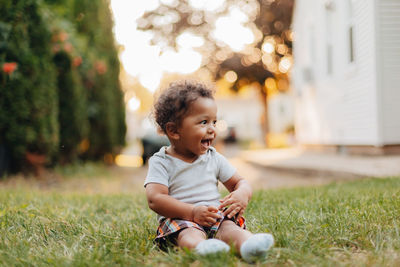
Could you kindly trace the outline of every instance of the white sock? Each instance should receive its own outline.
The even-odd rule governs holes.
[[[268,250],[272,247],[274,243],[274,239],[272,235],[271,234],[263,233],[258,233],[260,234],[255,234],[245,241],[242,245],[240,249],[240,253],[242,257],[246,262],[251,263],[252,263],[258,260],[265,258],[266,255]]]
[[[195,251],[200,255],[204,255],[221,252],[225,252],[229,251],[230,247],[224,242],[218,239],[209,239],[202,241],[196,246]]]

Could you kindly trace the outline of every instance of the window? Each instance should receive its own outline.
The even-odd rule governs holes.
[[[347,7],[346,5],[347,13],[347,40],[347,52],[348,50],[347,56],[347,60],[350,64],[354,62],[355,61],[355,57],[354,36],[354,24],[353,5],[353,0],[347,0]]]
[[[333,42],[332,38],[333,32],[333,20],[334,2],[332,1],[326,1],[325,3],[326,17],[326,23],[325,21],[326,30],[326,71],[329,76],[333,73]]]
[[[350,63],[353,63],[355,61],[354,52],[354,39],[353,26],[351,26],[353,25],[349,26],[349,57],[348,59]]]

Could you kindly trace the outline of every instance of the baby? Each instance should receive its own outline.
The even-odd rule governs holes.
[[[249,184],[238,174],[233,166],[220,154],[211,145],[216,136],[217,108],[213,95],[213,91],[201,83],[185,81],[171,84],[157,99],[154,106],[155,119],[160,129],[168,138],[171,145],[167,147],[163,147],[150,158],[148,173],[144,184],[149,207],[158,214],[159,226],[157,230],[156,242],[162,247],[172,243],[180,247],[191,249],[201,255],[230,250],[229,243],[235,247],[245,261],[253,262],[264,258],[274,242],[272,235],[265,233],[253,234],[246,229],[243,214],[252,195],[252,190]],[[218,189],[218,180],[231,192],[225,197],[221,199]]]

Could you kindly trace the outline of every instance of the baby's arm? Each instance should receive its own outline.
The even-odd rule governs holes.
[[[218,209],[229,207],[224,211],[223,215],[230,218],[238,214],[239,219],[243,214],[252,195],[252,189],[248,182],[239,175],[236,172],[229,180],[222,184],[229,190],[230,194],[220,200],[221,204]]]
[[[149,208],[161,215],[168,218],[178,218],[195,222],[199,224],[204,226],[208,226],[213,225],[220,216],[216,207],[208,206],[194,206],[194,205],[182,202],[168,195],[168,187],[164,185],[155,183],[150,183],[146,185],[146,194],[148,202]]]

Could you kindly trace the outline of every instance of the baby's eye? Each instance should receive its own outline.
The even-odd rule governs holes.
[[[215,120],[214,119],[213,124],[216,125],[217,121]]]
[[[204,120],[199,123],[203,124],[207,124],[207,120]]]

